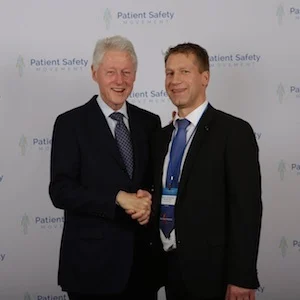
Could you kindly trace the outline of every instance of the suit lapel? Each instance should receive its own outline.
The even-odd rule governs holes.
[[[161,141],[159,144],[159,152],[160,154],[158,158],[158,168],[159,170],[163,170],[163,169],[165,158],[167,154],[169,144],[171,140],[172,135],[174,128],[173,123],[170,123],[162,132]],[[163,172],[161,172],[161,177]]]
[[[126,167],[125,166],[120,155],[116,142],[114,138],[104,115],[97,102],[97,95],[91,99],[89,107],[88,116],[89,116],[88,121],[88,134],[93,142],[96,149],[99,149],[99,153],[103,153],[103,148],[107,148],[107,152],[115,159],[122,169]]]
[[[161,133],[157,138],[156,148],[155,151],[157,154],[155,157],[155,172],[154,176],[156,191],[155,190],[156,195],[156,199],[158,197],[159,201],[156,202],[156,206],[155,209],[157,213],[157,217],[159,217],[160,205],[160,201],[162,186],[163,169],[164,165],[165,158],[167,154],[168,150],[168,147],[171,140],[172,135],[174,128],[173,123],[171,123],[161,131]]]
[[[198,123],[195,135],[192,141],[185,160],[182,171],[181,176],[178,193],[178,197],[179,199],[181,194],[191,173],[191,170],[193,166],[195,161],[200,154],[200,151],[203,145],[206,141],[210,133],[210,130],[213,123],[214,117],[214,113],[215,109],[209,104],[206,110],[203,114],[199,122]]]
[[[130,133],[133,149],[134,159],[134,167],[133,180],[140,177],[140,172],[141,168],[140,168],[143,159],[141,149],[146,145],[143,145],[143,135],[144,137],[143,127],[141,123],[143,120],[139,120],[139,116],[132,106],[127,102],[127,111],[129,119],[129,123]]]

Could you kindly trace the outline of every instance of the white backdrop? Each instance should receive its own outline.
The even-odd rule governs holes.
[[[48,195],[49,171],[49,158],[53,122],[58,114],[86,102],[98,90],[90,75],[91,56],[97,39],[116,34],[124,35],[133,41],[139,58],[138,76],[130,102],[160,115],[164,125],[169,121],[173,108],[164,91],[164,74],[163,53],[169,46],[188,41],[199,43],[209,51],[211,63],[211,81],[208,91],[208,98],[213,106],[245,119],[253,126],[259,143],[263,182],[263,198],[264,210],[258,269],[261,286],[256,293],[259,300],[300,300],[300,268],[299,201],[300,172],[299,139],[300,123],[299,119],[300,99],[299,59],[300,0],[253,0],[249,1],[239,0],[216,1],[206,0],[101,0],[43,0],[0,0],[0,123],[1,127],[0,186],[0,300],[57,300],[68,299],[56,283],[60,238],[63,222],[62,211],[53,208]],[[165,299],[161,291],[159,299]]]

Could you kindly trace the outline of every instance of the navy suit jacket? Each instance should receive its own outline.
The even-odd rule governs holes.
[[[155,131],[160,128],[160,121],[158,116],[127,103],[130,131],[133,145],[134,157],[134,171],[132,180],[128,176],[113,136],[105,118],[97,102],[95,95],[90,101],[83,105],[59,116],[56,120],[53,133],[51,159],[51,179],[49,189],[50,196],[54,206],[64,210],[65,220],[61,244],[59,265],[58,282],[64,290],[72,292],[101,294],[118,293],[124,289],[133,270],[137,273],[142,272],[147,272],[147,266],[144,262],[148,261],[144,228],[130,218],[115,202],[117,193],[121,190],[128,192],[136,192],[139,188],[150,189],[151,183],[150,160],[149,156],[152,136]],[[146,280],[147,274],[140,273],[136,278]]]

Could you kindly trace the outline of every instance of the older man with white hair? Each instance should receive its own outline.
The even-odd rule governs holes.
[[[92,77],[99,87],[99,95],[95,95],[86,104],[59,115],[54,125],[51,159],[51,179],[49,188],[50,196],[54,206],[64,210],[65,220],[61,245],[58,279],[58,284],[67,292],[71,300],[122,299],[156,299],[156,293],[150,286],[151,272],[147,271],[151,263],[144,225],[148,223],[151,210],[151,197],[150,192],[152,176],[150,170],[150,147],[152,136],[160,127],[160,120],[158,116],[135,106],[126,101],[132,91],[136,76],[137,58],[133,45],[129,40],[120,36],[114,36],[97,41],[93,57]]]

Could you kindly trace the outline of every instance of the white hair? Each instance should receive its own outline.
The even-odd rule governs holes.
[[[121,51],[128,52],[128,53],[131,57],[136,71],[137,69],[137,55],[136,55],[134,47],[131,41],[130,41],[126,38],[119,35],[115,35],[117,36],[108,37],[98,40],[95,47],[93,55],[93,60],[92,64],[95,70],[97,70],[102,60],[105,53],[110,50]]]

